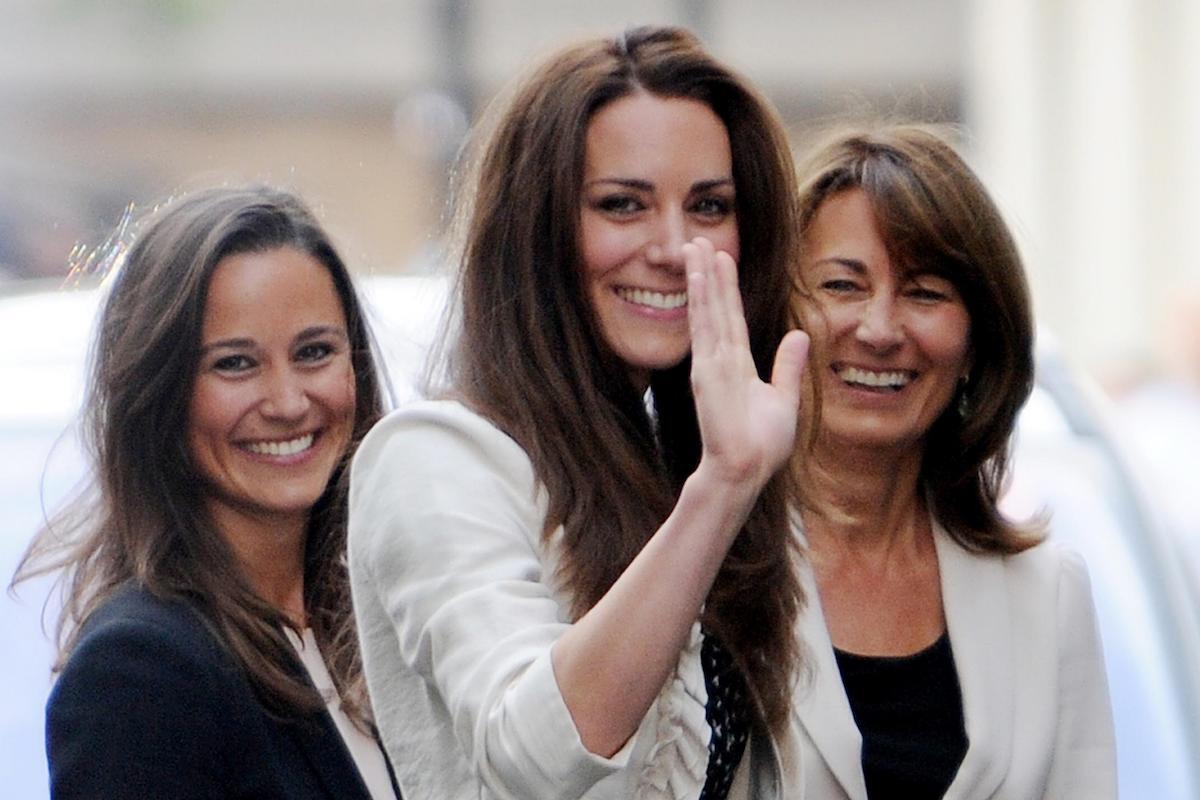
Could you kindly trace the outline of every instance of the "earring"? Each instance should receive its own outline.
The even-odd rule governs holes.
[[[958,380],[958,388],[956,394],[956,407],[957,413],[960,419],[964,419],[968,416],[970,409],[970,401],[967,392],[967,385],[970,377],[965,375]]]

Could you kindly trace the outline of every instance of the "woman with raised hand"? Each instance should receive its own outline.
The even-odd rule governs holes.
[[[780,796],[794,780],[787,736],[797,651],[793,627],[801,604],[788,525],[790,491],[780,470],[791,454],[807,338],[791,329],[788,290],[795,254],[794,179],[787,145],[775,114],[751,88],[677,28],[643,28],[561,50],[517,86],[482,139],[459,222],[464,234],[456,310],[462,327],[451,353],[446,395],[393,412],[370,433],[354,461],[351,483],[350,566],[366,672],[382,735],[407,796],[418,798],[707,798]]]
[[[17,577],[62,568],[64,580],[59,676],[47,704],[46,730],[51,796],[57,800],[137,797],[141,800],[328,799],[395,800],[395,784],[372,727],[357,648],[345,560],[346,501],[339,477],[354,446],[380,414],[382,402],[367,329],[346,268],[310,212],[292,195],[265,188],[221,188],[185,195],[151,217],[111,279],[95,339],[83,424],[95,470],[95,489],[49,524],[35,541]]]
[[[906,798],[1112,798],[1116,796],[1114,735],[1101,650],[1086,568],[1079,556],[1044,538],[1040,525],[1014,523],[998,510],[1015,420],[1033,385],[1033,324],[1024,271],[1014,242],[984,187],[944,138],[922,127],[897,126],[837,135],[814,152],[801,172],[800,304],[815,346],[810,376],[822,400],[814,436],[797,459],[807,504],[802,515],[808,558],[802,572],[809,603],[803,626],[812,669],[797,698],[804,798]]]

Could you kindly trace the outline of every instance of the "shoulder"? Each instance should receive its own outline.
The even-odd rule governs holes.
[[[223,784],[231,754],[260,751],[261,709],[246,679],[195,612],[186,603],[159,599],[142,589],[125,588],[104,603],[88,621],[52,691],[46,706],[46,746],[53,796],[63,798],[116,797],[132,791],[142,798],[168,798],[228,796]]]
[[[374,426],[358,448],[352,467],[352,475],[360,479],[378,470],[400,468],[408,472],[442,471],[451,470],[464,463],[486,462],[498,469],[531,475],[529,458],[523,449],[489,420],[458,401],[417,401],[389,413]]]
[[[386,415],[365,438],[352,463],[349,498],[349,551],[353,575],[357,565],[373,572],[417,568],[464,548],[478,556],[487,541],[499,548],[519,547],[521,552],[536,551],[545,520],[546,498],[525,450],[485,418],[457,402],[423,400]]]
[[[1083,559],[1075,550],[1053,539],[1046,539],[1023,551],[1011,554],[992,553],[969,549],[961,545],[940,522],[935,522],[935,534],[940,560],[949,563],[950,568],[966,564],[968,569],[1001,570],[1009,581],[1034,586],[1054,587],[1062,580],[1086,580],[1087,570]]]
[[[183,600],[162,598],[141,587],[130,585],[120,589],[100,606],[83,625],[76,650],[92,647],[99,643],[133,637],[162,642],[164,647],[190,645],[207,654],[215,656],[220,652],[220,647],[197,610]]]
[[[183,600],[159,597],[143,587],[130,584],[119,589],[95,610],[84,626],[85,634],[124,624],[143,625],[155,628],[184,630],[196,633],[206,630],[197,612]]]
[[[200,682],[194,685],[197,690],[208,684],[216,692],[216,685],[239,674],[233,662],[194,608],[182,601],[159,598],[143,588],[131,586],[121,589],[98,608],[84,624],[73,650],[56,685],[56,695],[61,696],[78,684],[86,686],[93,680],[107,682],[163,680],[169,682],[188,676]]]
[[[1084,560],[1078,552],[1066,545],[1053,540],[1046,540],[1020,553],[1001,557],[1007,570],[1015,579],[1050,587],[1058,591],[1064,590],[1076,592],[1089,586],[1088,571]]]
[[[981,594],[997,598],[1004,596],[1006,607],[1026,625],[1050,630],[1074,623],[1080,619],[1094,617],[1090,580],[1084,559],[1073,549],[1050,538],[1020,553],[1006,555],[971,551],[958,544],[939,526],[937,545],[944,590],[948,595],[946,602],[974,604]]]

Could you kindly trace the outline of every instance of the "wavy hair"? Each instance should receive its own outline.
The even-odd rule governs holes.
[[[683,481],[698,465],[701,443],[690,384],[690,359],[650,377],[657,434],[643,399],[619,359],[606,346],[580,277],[579,227],[586,135],[591,117],[608,104],[636,92],[701,101],[723,122],[729,134],[740,246],[740,282],[754,359],[762,376],[768,376],[776,347],[795,321],[788,298],[791,268],[796,256],[795,176],[786,137],[774,110],[750,85],[707,53],[690,33],[672,27],[641,27],[612,39],[589,40],[558,52],[518,84],[510,96],[494,108],[471,163],[459,212],[458,339],[449,356],[450,389],[524,447],[549,498],[545,535],[564,527],[564,578],[574,597],[573,612],[578,618],[606,593],[673,508]],[[791,629],[804,600],[796,575],[787,515],[791,494],[790,477],[782,474],[769,483],[727,557],[707,600],[702,621],[727,647],[748,678],[760,724],[778,731],[786,720],[799,653]]]
[[[80,630],[97,608],[123,585],[137,583],[158,597],[181,600],[193,606],[245,671],[268,709],[280,716],[322,709],[324,701],[294,670],[295,652],[285,636],[286,616],[255,593],[230,548],[209,517],[185,435],[189,404],[198,368],[203,318],[209,283],[218,262],[231,255],[290,247],[308,254],[328,269],[346,318],[356,390],[355,417],[350,447],[310,514],[304,555],[305,609],[335,685],[350,717],[365,726],[369,714],[351,606],[346,563],[346,496],[343,476],[350,452],[382,412],[382,392],[373,361],[370,335],[346,266],[309,210],[295,196],[265,187],[207,189],[187,195],[147,218],[117,271],[102,309],[90,359],[90,379],[82,417],[83,439],[94,468],[93,484],[40,531],[20,563],[14,582],[59,569],[63,603],[58,623],[59,656],[55,669],[61,669],[73,650]]]
[[[963,299],[971,321],[970,348],[972,366],[969,377],[927,433],[920,476],[938,518],[961,545],[979,551],[1015,554],[1039,542],[1044,526],[1037,520],[1021,526],[1003,517],[997,506],[1008,472],[1009,444],[1018,412],[1031,393],[1034,379],[1034,328],[1029,291],[1019,252],[999,210],[978,178],[937,129],[916,125],[891,125],[872,129],[835,132],[814,149],[801,168],[799,209],[802,239],[825,200],[849,189],[861,189],[868,197],[890,259],[897,264],[919,264],[950,280]]]

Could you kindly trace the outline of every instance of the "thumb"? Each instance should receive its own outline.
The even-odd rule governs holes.
[[[774,387],[781,391],[791,400],[795,407],[799,406],[801,394],[801,375],[808,360],[810,339],[807,334],[799,330],[793,330],[786,334],[778,347],[773,367],[771,382]]]

